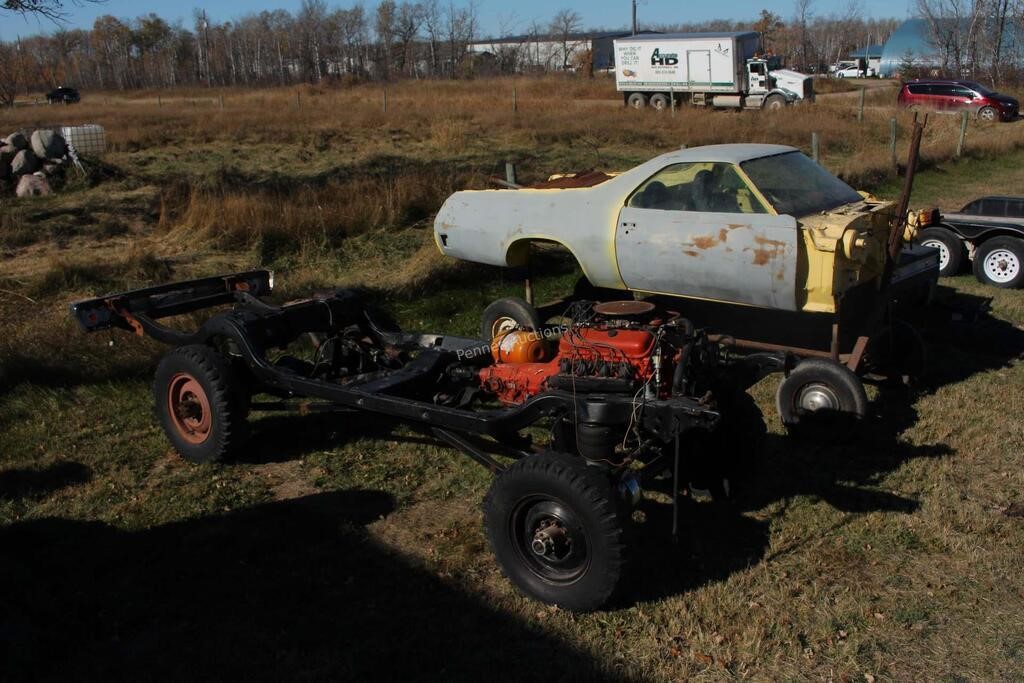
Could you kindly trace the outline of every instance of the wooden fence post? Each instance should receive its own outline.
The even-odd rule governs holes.
[[[897,119],[894,117],[890,119],[890,137],[889,144],[890,148],[891,164],[894,170],[898,170],[898,162],[896,144],[897,146]]]
[[[296,95],[296,107],[297,109],[301,109],[301,97],[299,92],[297,90]]]
[[[224,97],[222,93],[219,97],[221,111],[225,108],[224,101]]]
[[[820,140],[818,132],[812,132],[811,143],[812,155],[812,159],[816,162],[820,163]]]
[[[674,117],[676,113],[676,104],[674,96],[674,89],[671,85],[669,89],[670,103],[670,107],[671,115]]]
[[[515,165],[511,162],[506,162],[505,167],[506,181],[511,185],[516,185],[517,183]]]
[[[969,116],[969,112],[963,110],[962,114],[960,131],[956,153],[956,158],[960,158],[963,154],[965,147],[965,140],[967,132]]]
[[[383,89],[382,100],[382,107],[383,113],[387,113],[388,100],[387,89],[386,85]]]
[[[864,118],[866,88],[861,87],[859,97],[858,122],[862,122]]]
[[[512,112],[516,114],[518,109],[517,96],[517,91],[516,87],[513,87],[512,92]]]

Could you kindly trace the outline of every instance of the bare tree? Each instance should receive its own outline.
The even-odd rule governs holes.
[[[977,61],[978,42],[986,0],[916,0],[917,11],[928,24],[932,46],[938,51],[944,71],[951,72],[958,77],[975,69]]]
[[[67,16],[64,8],[67,0],[1,0],[0,5],[0,11],[19,13],[23,15],[37,15],[56,22],[62,20]],[[73,4],[79,5],[85,2],[98,3],[106,0],[73,0]]]
[[[573,51],[574,44],[573,36],[581,30],[582,18],[575,10],[561,9],[552,19],[550,29],[553,36],[558,38],[560,45],[560,52],[563,70],[568,68]]]

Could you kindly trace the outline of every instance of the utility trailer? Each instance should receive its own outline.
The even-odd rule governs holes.
[[[656,109],[668,108],[673,101],[717,108],[778,109],[801,100],[813,101],[813,79],[797,72],[778,68],[778,60],[759,57],[760,34],[753,32],[710,32],[704,33],[648,34],[622,38],[614,40],[616,85],[628,106],[639,108],[649,105]]]
[[[153,392],[160,423],[173,446],[187,461],[206,463],[224,460],[244,448],[250,411],[336,412],[355,429],[357,422],[344,413],[372,413],[417,425],[497,474],[484,502],[484,524],[493,553],[508,578],[528,596],[578,611],[597,609],[617,588],[626,554],[626,530],[645,487],[668,484],[675,532],[681,492],[729,453],[750,450],[741,422],[756,409],[745,390],[784,361],[776,354],[760,354],[730,363],[717,344],[681,316],[643,302],[576,302],[564,312],[568,324],[529,331],[511,327],[489,343],[450,335],[406,333],[351,291],[339,290],[280,305],[266,302],[274,281],[269,271],[251,271],[113,294],[71,304],[71,313],[85,332],[120,329],[173,346],[156,368]],[[168,325],[166,319],[218,308],[194,329],[184,331]],[[536,434],[547,434],[543,446],[532,443]]]

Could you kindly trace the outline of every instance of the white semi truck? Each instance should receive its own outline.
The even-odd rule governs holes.
[[[813,101],[813,79],[795,71],[773,68],[778,60],[759,57],[760,35],[755,32],[644,34],[614,40],[617,91],[622,92],[626,104],[637,109],[650,105],[657,109],[669,107],[673,97],[679,103],[722,108],[777,109],[801,100]]]

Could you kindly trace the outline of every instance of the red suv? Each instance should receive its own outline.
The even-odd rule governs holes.
[[[903,85],[898,96],[898,103],[905,107],[922,107],[948,111],[961,111],[965,110],[976,113],[980,119],[988,121],[1002,120],[1007,121],[1016,119],[1019,112],[1019,103],[1015,98],[997,93],[976,82],[970,81],[936,80],[916,80]]]

